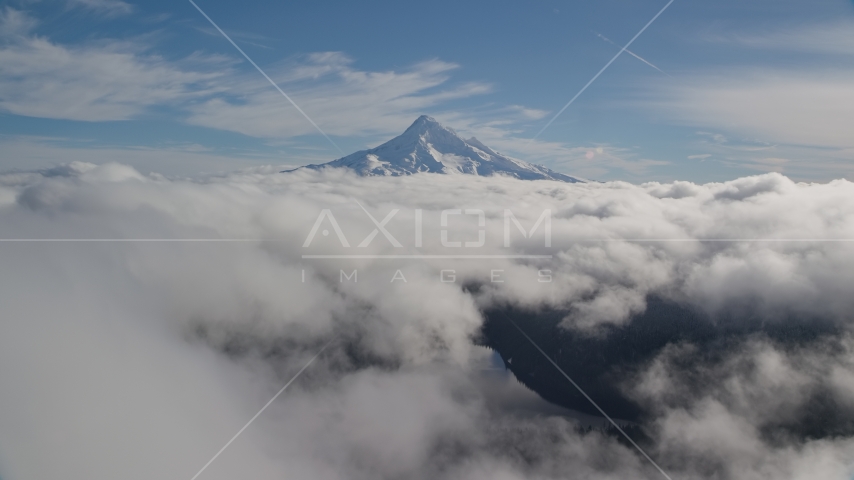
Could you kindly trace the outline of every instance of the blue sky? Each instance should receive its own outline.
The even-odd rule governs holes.
[[[429,114],[466,136],[475,136],[494,149],[574,175],[604,180],[649,181],[718,181],[768,171],[780,171],[798,180],[819,181],[854,176],[854,26],[854,4],[851,0],[674,2],[629,49],[659,69],[625,53],[535,141],[533,137],[618,50],[625,43],[665,5],[666,1],[601,0],[597,1],[369,2],[318,1],[300,2],[198,0],[198,4],[348,153],[376,145],[402,132],[419,114]],[[0,170],[34,169],[71,161],[121,161],[146,172],[182,175],[266,165],[293,165],[328,161],[341,156],[188,2],[97,0],[6,1],[0,9]]]

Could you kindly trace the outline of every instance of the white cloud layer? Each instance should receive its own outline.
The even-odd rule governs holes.
[[[338,336],[331,349],[206,471],[203,478],[510,478],[563,478],[568,470],[587,478],[657,478],[658,473],[625,446],[596,433],[580,434],[569,417],[522,414],[497,400],[517,386],[483,379],[483,350],[472,346],[484,306],[510,303],[529,308],[567,308],[566,327],[588,329],[629,321],[630,314],[644,309],[647,296],[658,295],[714,313],[740,306],[772,323],[793,316],[817,316],[847,327],[853,300],[854,244],[839,242],[698,242],[694,239],[854,239],[854,185],[842,180],[824,184],[799,184],[775,173],[714,184],[573,184],[429,175],[400,178],[357,178],[344,172],[242,173],[174,181],[117,164],[97,166],[79,162],[45,171],[0,175],[0,238],[221,238],[276,239],[226,243],[0,243],[0,419],[0,474],[5,478],[190,478],[327,339]],[[690,348],[675,346],[641,369],[632,388],[636,396],[658,405],[650,451],[675,478],[851,478],[854,443],[847,437],[823,439],[767,438],[762,431],[772,413],[784,419],[796,412],[804,387],[829,386],[839,400],[854,398],[854,347],[844,335],[832,347],[789,352],[761,339],[697,370],[708,387],[683,392],[678,362]],[[413,253],[415,209],[423,209],[424,253],[460,253],[440,244],[440,210],[483,209],[487,242],[476,254],[554,254],[552,260],[308,260],[303,253]],[[545,249],[542,229],[526,240],[513,228],[511,249],[503,246],[505,208],[529,229],[544,209],[552,209],[553,245]],[[386,228],[404,247],[395,249],[381,233],[365,248],[356,247],[375,227],[354,201],[358,200],[378,221],[397,208]],[[344,249],[328,222],[307,249],[302,245],[322,209],[330,209],[352,247]],[[479,227],[475,216],[451,216],[448,241],[476,241]],[[439,282],[441,269],[455,269],[456,283]],[[340,271],[358,270],[358,282],[341,281]],[[537,282],[541,269],[552,270],[553,283]],[[626,239],[680,239],[686,242],[639,242]],[[390,282],[398,268],[408,281]],[[490,282],[495,269],[504,283]]]

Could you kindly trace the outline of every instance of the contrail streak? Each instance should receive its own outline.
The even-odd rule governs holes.
[[[631,55],[646,64],[664,74],[669,76],[671,76],[650,62],[636,54],[630,50],[626,49],[625,52]],[[606,37],[600,34],[601,33],[593,32],[599,37],[607,42],[611,44],[619,47],[620,46]]]
[[[326,343],[321,350],[316,353],[271,399],[228,441],[197,473],[193,476],[191,480],[196,480],[207,468],[213,462],[222,454],[224,450],[240,436],[242,432],[252,424],[282,393],[309,367],[335,339],[334,338]]]
[[[221,34],[235,47],[244,58],[248,61],[278,90],[314,127],[319,132],[343,155],[345,154],[318,125],[270,78],[231,38],[192,0],[188,0],[211,24]]]
[[[550,121],[532,138],[536,139],[580,96],[617,58],[657,19],[675,0],[670,0],[633,38],[632,38],[599,72],[598,72]]]

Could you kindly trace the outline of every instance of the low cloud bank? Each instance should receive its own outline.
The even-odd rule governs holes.
[[[853,398],[852,345],[848,333],[854,299],[854,244],[838,240],[854,238],[854,185],[844,179],[824,184],[798,184],[776,173],[713,184],[575,184],[432,175],[397,178],[360,178],[338,171],[274,174],[261,170],[191,179],[145,176],[126,166],[74,163],[47,171],[0,174],[0,234],[1,238],[170,239],[227,239],[231,241],[23,242],[0,244],[0,382],[0,474],[5,478],[190,478],[327,340],[336,338],[329,350],[200,477],[407,478],[557,478],[569,471],[591,478],[655,478],[659,474],[627,447],[605,434],[582,432],[571,418],[545,411],[531,416],[495,399],[528,394],[511,380],[484,381],[489,353],[472,344],[482,325],[481,310],[505,305],[527,310],[566,310],[562,327],[592,337],[632,321],[653,296],[701,310],[720,323],[747,317],[765,322],[818,321],[834,324],[840,333],[795,349],[753,336],[711,360],[691,357],[691,344],[672,344],[639,369],[625,389],[656,412],[648,427],[650,453],[676,478],[851,478],[854,443],[848,436],[794,437],[775,427],[795,418],[805,395],[827,398],[827,412],[848,412]]]

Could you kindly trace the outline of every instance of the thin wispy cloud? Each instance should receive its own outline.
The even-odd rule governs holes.
[[[198,11],[246,60],[299,112],[332,146],[342,154],[344,153],[327,134],[300,106],[296,104],[290,96],[280,88],[278,84],[269,77],[266,72],[262,69],[206,14],[193,0],[188,0]]]
[[[312,114],[328,133],[335,135],[397,134],[421,112],[440,107],[443,103],[457,99],[477,96],[493,91],[489,84],[481,82],[449,84],[450,74],[458,65],[438,60],[425,61],[397,71],[375,72],[360,70],[353,66],[353,60],[340,52],[312,54],[282,66],[269,68],[271,77],[289,90],[296,101]],[[221,96],[190,107],[189,123],[215,128],[235,131],[251,136],[277,138],[310,134],[313,130],[299,116],[273,101],[274,95],[257,80],[243,76],[230,80],[229,96]]]
[[[311,125],[276,98],[276,93],[253,73],[237,71],[238,60],[227,54],[195,53],[181,60],[167,60],[153,53],[145,43],[132,42],[65,45],[27,33],[37,21],[16,10],[7,10],[3,24],[7,31],[22,32],[0,47],[0,108],[10,113],[36,117],[91,121],[128,120],[164,106],[181,115],[180,122],[239,133],[269,142],[271,146],[313,133]],[[600,177],[612,170],[637,172],[656,163],[637,163],[616,154],[617,150],[605,146],[605,154],[596,153],[594,163],[587,156],[596,149],[525,138],[524,124],[544,117],[548,112],[520,105],[494,106],[456,111],[445,106],[457,100],[479,98],[496,90],[488,82],[454,81],[453,76],[460,66],[434,58],[392,71],[369,71],[357,68],[355,60],[340,52],[318,52],[295,57],[268,68],[272,79],[284,86],[332,135],[365,137],[367,148],[401,132],[418,115],[430,110],[454,126],[509,154],[541,163],[581,168],[577,176]],[[13,143],[19,150],[28,144],[35,150],[19,158],[45,158],[45,151],[59,152],[57,143],[40,145],[31,141]],[[284,161],[293,164],[328,161],[330,157],[318,151],[311,154],[302,153],[291,155]],[[131,148],[116,158],[148,170],[139,160],[139,149]],[[68,157],[81,158],[87,150],[83,145],[66,145]],[[119,152],[116,146],[102,146],[99,151]],[[269,151],[259,158],[272,158]],[[92,158],[104,157],[96,151]]]
[[[90,121],[125,120],[135,117],[153,106],[178,103],[208,95],[217,90],[213,81],[228,73],[228,64],[214,58],[206,59],[196,56],[187,60],[187,65],[167,60],[156,54],[148,53],[146,46],[128,42],[82,44],[70,46],[56,43],[47,38],[33,35],[17,35],[0,44],[0,110],[19,115],[45,118]],[[5,31],[13,28],[18,31],[32,23],[21,13],[7,8],[0,24]],[[205,70],[192,67],[206,62]]]
[[[135,10],[134,6],[121,0],[68,0],[69,6],[87,9],[104,16],[113,17],[132,14]]]
[[[837,68],[814,72],[765,68],[739,68],[693,77],[683,77],[678,85],[661,86],[653,84],[643,94],[645,98],[639,104],[660,110],[689,125],[700,127],[714,127],[772,143],[837,149],[854,147],[854,140],[850,134],[850,122],[854,115],[854,69]]]
[[[830,55],[854,55],[854,21],[848,20],[838,20],[828,22],[794,26],[785,30],[775,29],[754,30],[750,32],[735,32],[707,34],[704,39],[711,42],[733,45],[737,45],[757,49]]]
[[[827,178],[827,175],[846,176],[852,171],[850,160],[854,142],[849,132],[854,112],[854,68],[837,59],[854,54],[854,23],[843,20],[796,25],[786,29],[770,28],[703,34],[700,39],[710,45],[728,45],[755,59],[749,66],[735,65],[701,67],[690,73],[680,75],[678,84],[665,86],[651,82],[640,89],[631,104],[656,111],[675,124],[702,129],[716,160],[729,168],[783,172],[807,179]],[[770,50],[790,60],[781,64],[766,56]]]
[[[725,175],[737,175],[766,164],[754,155],[743,172],[729,169],[743,152],[732,146],[753,141],[769,144],[767,158],[789,158],[783,169],[801,177],[810,161],[822,172],[846,170],[844,160],[852,147],[843,137],[851,72],[837,58],[851,51],[849,22],[841,20],[822,23],[811,20],[781,30],[770,25],[742,31],[733,26],[723,33],[703,29],[683,43],[686,48],[732,49],[757,55],[750,67],[718,63],[713,53],[709,64],[697,65],[678,58],[658,37],[654,58],[664,58],[680,78],[677,85],[643,85],[654,78],[609,78],[607,88],[590,90],[589,121],[577,123],[560,138],[524,140],[556,114],[547,110],[555,96],[545,101],[541,92],[515,93],[502,76],[478,73],[468,61],[449,62],[445,56],[401,57],[388,64],[342,51],[314,51],[293,45],[278,53],[265,48],[264,69],[346,152],[373,147],[401,132],[416,117],[425,113],[514,157],[565,169],[583,169],[565,172],[589,178],[653,178],[688,160],[701,146],[683,127],[707,130],[735,139],[711,152],[715,155],[704,167],[727,161]],[[89,122],[137,120],[154,116],[176,125],[176,133],[202,143],[224,131],[238,133],[237,139],[269,154],[282,152],[288,163],[321,162],[333,159],[317,151],[319,136],[274,95],[235,53],[209,34],[215,33],[197,14],[181,24],[201,47],[195,53],[167,54],[165,36],[139,34],[140,25],[129,38],[117,24],[130,21],[126,15],[117,22],[76,14],[103,29],[95,36],[51,37],[52,20],[41,7],[6,7],[0,13],[0,110],[10,115]],[[61,4],[62,13],[69,14],[69,9],[121,13],[124,3],[92,0],[87,3]],[[765,55],[772,50],[778,55],[809,55],[810,68],[789,69]],[[238,35],[244,41],[278,46],[276,33],[260,30]],[[589,35],[590,26],[579,31],[592,45],[612,38]],[[658,63],[638,54],[634,46],[626,51],[660,70]],[[609,114],[619,115],[616,123],[602,121]],[[236,24],[237,31],[247,31],[247,25]],[[220,145],[218,155],[231,148]],[[643,139],[631,133],[643,130]]]
[[[272,99],[269,88],[250,75],[233,71],[234,59],[228,56],[195,54],[183,60],[169,60],[150,52],[147,44],[124,42],[66,45],[27,33],[37,24],[36,20],[17,10],[7,8],[0,19],[0,32],[6,32],[7,41],[0,47],[0,108],[10,113],[36,117],[90,121],[125,120],[136,117],[152,107],[165,106],[177,111],[186,110],[188,123],[238,132],[255,137],[280,139],[311,133],[311,127]],[[332,135],[390,134],[412,121],[412,117],[450,101],[492,92],[491,84],[483,82],[463,82],[449,85],[450,75],[457,65],[439,60],[427,60],[396,71],[365,71],[354,68],[352,59],[339,52],[314,53],[275,66],[269,70],[276,81],[288,86],[328,129]]]
[[[0,39],[7,40],[12,40],[17,36],[22,36],[27,34],[38,25],[38,20],[22,11],[7,6],[2,10],[0,10]]]

